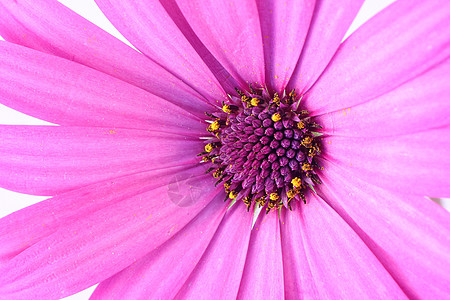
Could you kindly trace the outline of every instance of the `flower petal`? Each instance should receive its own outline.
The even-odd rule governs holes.
[[[360,105],[319,116],[315,119],[324,127],[324,132],[330,135],[340,135],[361,137],[392,136],[417,132],[440,127],[450,124],[450,87],[448,79],[450,72],[450,59],[447,60],[414,79],[383,95]]]
[[[384,10],[362,26],[343,43],[327,68],[307,94],[305,98],[305,104],[315,115],[350,107],[367,101],[392,90],[403,83],[417,76],[447,58],[450,54],[450,44],[447,39],[450,34],[449,20],[450,16],[450,2],[437,0],[424,1],[420,0],[399,0]]]
[[[211,54],[201,44],[196,44],[196,49],[190,44],[198,41],[189,40],[184,34],[183,30],[192,34],[188,24],[183,24],[182,29],[176,21],[183,21],[181,16],[177,19],[171,21],[172,16],[166,11],[165,5],[172,5],[166,2],[137,0],[96,0],[97,4],[111,22],[134,46],[151,59],[191,86],[201,94],[209,99],[211,103],[219,103],[226,96],[220,84],[224,85],[229,80],[224,69]],[[196,38],[195,33],[192,38]]]
[[[198,295],[213,295],[218,299],[234,299],[237,295],[241,278],[245,263],[251,230],[252,219],[252,215],[247,212],[245,206],[241,203],[236,203],[227,213],[224,218],[211,242],[203,256],[187,281],[174,299],[179,299],[198,298]]]
[[[259,14],[261,22],[261,30],[263,38],[264,51],[266,71],[266,78],[265,82],[271,90],[281,93],[287,85],[303,47],[314,10],[315,0],[298,0],[286,2],[282,1],[267,1],[257,0]]]
[[[94,293],[90,299],[172,299],[176,294],[184,283],[197,264],[217,229],[227,209],[227,205],[223,203],[224,193],[221,193],[186,226],[164,244],[124,270],[99,284]]]
[[[147,179],[155,178],[156,185],[149,181],[147,188],[141,177],[138,183],[128,186],[117,180],[118,189],[109,183],[85,188],[65,195],[58,196],[52,205],[43,210],[49,210],[60,205],[73,207],[75,212],[71,213],[64,209],[62,214],[56,213],[55,232],[36,242],[0,267],[0,293],[10,299],[29,299],[33,298],[46,299],[66,296],[86,288],[115,274],[133,263],[169,239],[187,224],[218,194],[218,190],[211,189],[215,179],[208,175],[194,175],[199,173],[186,171],[181,174],[175,172],[155,173]],[[23,214],[20,210],[9,220],[26,232],[27,223],[16,223],[28,214],[34,214],[40,211],[26,208]],[[179,205],[177,196],[190,193],[194,201],[189,205]],[[35,233],[40,226],[39,218],[34,217],[37,224],[30,224]],[[26,234],[23,242],[27,245],[30,235]],[[42,221],[48,220],[50,215],[41,215]],[[68,215],[72,222],[60,218]],[[99,200],[103,205],[92,204]],[[97,207],[91,210],[84,205]],[[172,188],[165,184],[172,181]],[[178,175],[185,176],[179,179]],[[197,189],[194,193],[193,186]]]
[[[450,149],[450,139],[446,138],[450,135],[450,127],[448,123],[445,127],[407,135],[388,137],[360,138],[331,136],[323,139],[325,147],[324,151],[328,159],[352,172],[352,176],[366,181],[380,187],[401,193],[405,191],[415,195],[437,197],[450,197],[450,161],[448,157],[448,149]]]
[[[283,210],[281,220],[281,237],[283,258],[284,284],[285,299],[319,299],[319,295],[310,266],[308,263],[308,255],[305,248],[306,246],[298,229],[300,223],[299,214]]]
[[[1,13],[0,18],[0,33],[6,40],[75,61],[142,88],[181,106],[186,105],[195,111],[200,110],[202,115],[205,107],[209,107],[205,102],[206,100],[191,87],[156,63],[134,50],[117,39],[78,15],[55,0],[21,0],[17,1],[7,0],[0,4]],[[219,85],[206,82],[208,89],[220,89]],[[189,102],[197,104],[197,108],[191,104]]]
[[[242,1],[238,3],[221,1],[207,0],[198,0],[196,1],[177,1],[178,6],[195,33],[202,42],[211,53],[225,68],[232,76],[240,82],[242,86],[248,86],[248,83],[257,83],[262,84],[264,81],[264,58],[260,25],[260,21],[258,17],[258,10],[254,1]]]
[[[199,134],[204,132],[205,125],[196,117],[185,110],[165,100],[155,96],[141,89],[92,69],[57,57],[5,42],[0,42],[0,60],[4,63],[0,64],[0,102],[12,108],[47,121],[63,125],[82,126],[109,126],[170,131],[177,132],[188,129]],[[184,108],[196,112],[198,116],[205,113],[198,110],[199,104],[185,102]]]
[[[129,174],[179,165],[196,163],[195,155],[202,151],[202,143],[196,138],[160,132],[109,128],[69,127],[43,126],[15,126],[1,125],[0,133],[0,186],[19,192],[38,195],[53,195],[96,182]]]
[[[308,34],[295,70],[290,81],[288,90],[295,89],[302,93],[306,92],[313,84],[323,71],[340,45],[343,38],[363,3],[363,0],[317,0],[315,6]]]
[[[281,243],[279,213],[275,211],[266,215],[262,212],[253,228],[241,283],[239,289],[238,299],[284,299],[283,256],[281,250]]]
[[[450,268],[450,222],[449,213],[429,199],[409,194],[413,186],[398,193],[390,192],[353,177],[350,171],[328,162],[322,177],[323,183],[320,190],[326,200],[353,229],[361,238],[407,294],[410,299],[444,299],[450,294],[450,281],[448,275]]]
[[[403,292],[378,260],[355,233],[325,202],[311,195],[306,205],[301,204],[292,212],[285,213],[286,220],[282,223],[282,231],[302,237],[294,239],[303,243],[291,247],[305,248],[306,260],[295,262],[299,259],[304,259],[303,255],[283,258],[303,270],[298,271],[303,275],[309,274],[304,279],[314,281],[310,283],[294,283],[302,294],[292,298],[303,298],[303,291],[300,287],[310,287],[315,289],[304,291],[308,299],[318,295],[317,299],[407,299]],[[290,252],[295,255],[302,252]]]

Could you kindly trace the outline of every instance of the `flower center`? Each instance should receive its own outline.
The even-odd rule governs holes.
[[[315,159],[320,153],[320,145],[315,130],[321,127],[312,121],[307,111],[298,109],[300,104],[301,98],[293,91],[287,95],[280,96],[276,93],[272,96],[265,90],[261,89],[255,90],[250,85],[250,91],[242,91],[235,89],[241,98],[231,96],[228,104],[223,104],[222,111],[207,115],[213,119],[206,130],[214,136],[205,147],[205,151],[199,154],[204,162],[212,163],[207,172],[212,172],[213,176],[218,179],[216,185],[223,182],[227,196],[226,200],[244,201],[249,210],[252,205],[258,205],[266,208],[267,213],[272,209],[284,207],[291,209],[291,200],[301,200],[306,203],[305,193],[308,188],[313,189],[314,184],[320,184],[320,180],[315,171],[319,167]]]

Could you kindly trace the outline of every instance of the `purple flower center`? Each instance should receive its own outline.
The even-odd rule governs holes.
[[[298,109],[300,104],[301,97],[297,97],[295,91],[281,97],[277,94],[271,95],[262,89],[256,90],[250,87],[250,92],[237,90],[240,98],[231,96],[229,105],[224,103],[222,110],[214,114],[206,114],[213,119],[207,130],[215,137],[205,147],[205,151],[201,153],[203,162],[213,163],[207,172],[213,172],[213,176],[218,179],[216,185],[223,182],[227,195],[226,199],[241,200],[247,205],[248,209],[253,205],[259,205],[266,208],[267,213],[272,209],[284,206],[291,209],[290,201],[295,200],[301,200],[306,203],[305,192],[316,184],[320,184],[320,180],[315,171],[319,167],[315,159],[320,153],[320,146],[315,130],[321,127],[312,121],[307,111]]]

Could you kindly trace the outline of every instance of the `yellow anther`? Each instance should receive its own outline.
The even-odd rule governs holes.
[[[228,113],[230,113],[232,111],[230,105],[224,105],[222,108],[223,112]]]
[[[273,202],[269,202],[268,204],[268,208],[269,210],[275,208],[276,204]]]
[[[306,172],[309,171],[313,170],[312,169],[311,165],[308,163],[304,163],[302,166],[302,170]]]
[[[305,125],[303,121],[301,121],[297,123],[297,125],[298,129],[302,129],[305,128]]]
[[[288,190],[287,192],[287,196],[290,200],[291,199],[297,195],[299,191],[296,189],[291,189],[293,190]]]
[[[304,137],[301,143],[302,143],[302,145],[308,148],[311,148],[311,144],[313,140],[312,137],[308,136],[307,136],[305,137]]]
[[[241,97],[241,101],[243,102],[247,102],[251,99],[247,96],[243,95]]]
[[[257,106],[260,102],[261,101],[257,98],[252,98],[251,101],[251,105],[253,106]]]
[[[270,200],[275,201],[279,199],[279,195],[276,193],[271,193],[270,196]]]
[[[230,191],[229,195],[228,195],[230,199],[235,199],[237,196],[237,192],[233,190],[231,191]]]
[[[274,113],[276,114],[273,114],[271,118],[273,120],[271,121],[277,122],[281,120],[281,115],[278,113]]]
[[[301,179],[297,177],[295,177],[295,178],[291,180],[292,185],[296,188],[300,187],[302,183]]]
[[[281,100],[278,94],[276,92],[274,95],[273,102],[277,104],[278,105],[280,104]]]
[[[210,152],[214,149],[214,146],[210,143],[206,145],[205,146],[205,151],[209,153]]]
[[[243,197],[243,202],[247,205],[249,205],[251,203],[249,197],[245,197],[244,199]]]
[[[202,161],[205,162],[206,162],[210,159],[209,158],[208,156],[204,156],[203,158],[202,156]]]
[[[223,171],[219,169],[217,170],[213,173],[213,177],[215,178],[219,178],[221,175]]]
[[[228,191],[228,190],[230,187],[231,186],[230,183],[226,182],[225,181],[224,186],[226,191]]]
[[[217,120],[215,121],[209,125],[208,129],[206,129],[210,132],[213,132],[218,130],[220,128],[220,124]]]

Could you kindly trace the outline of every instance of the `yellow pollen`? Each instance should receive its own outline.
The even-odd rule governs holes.
[[[230,199],[235,199],[237,195],[236,191],[232,190],[233,191],[230,191],[229,195],[228,195]]]
[[[205,151],[209,153],[210,152],[212,151],[214,147],[213,146],[210,142],[209,144],[205,145]]]
[[[301,121],[297,123],[297,125],[298,129],[302,129],[305,128],[305,125],[303,121]]]
[[[276,114],[273,114],[271,118],[273,120],[271,121],[277,122],[281,120],[281,115],[278,113],[274,113]]]
[[[302,170],[306,172],[309,171],[313,170],[312,169],[311,165],[307,163],[304,163],[302,166]]]
[[[288,190],[287,195],[288,198],[291,199],[297,195],[299,191],[296,189],[291,189],[293,190]]]
[[[219,178],[223,171],[218,169],[219,170],[217,170],[213,173],[213,177],[215,178]]]
[[[270,200],[275,201],[279,199],[279,195],[276,193],[271,193],[270,196]]]
[[[232,111],[230,107],[230,105],[224,105],[222,109],[224,111],[222,112],[229,113]]]
[[[220,125],[218,121],[215,121],[209,125],[208,130],[208,131],[212,132],[218,130],[220,127]]]
[[[259,104],[260,100],[257,98],[252,98],[251,101],[251,105],[253,106],[257,106]]]
[[[300,178],[296,177],[295,178],[291,180],[292,185],[296,188],[300,187],[302,182]]]
[[[274,95],[273,102],[277,104],[278,105],[279,105],[281,101],[279,96],[276,92]]]
[[[311,146],[312,141],[313,141],[312,137],[306,136],[307,137],[303,138],[302,143],[302,145],[308,148],[312,147]]]

